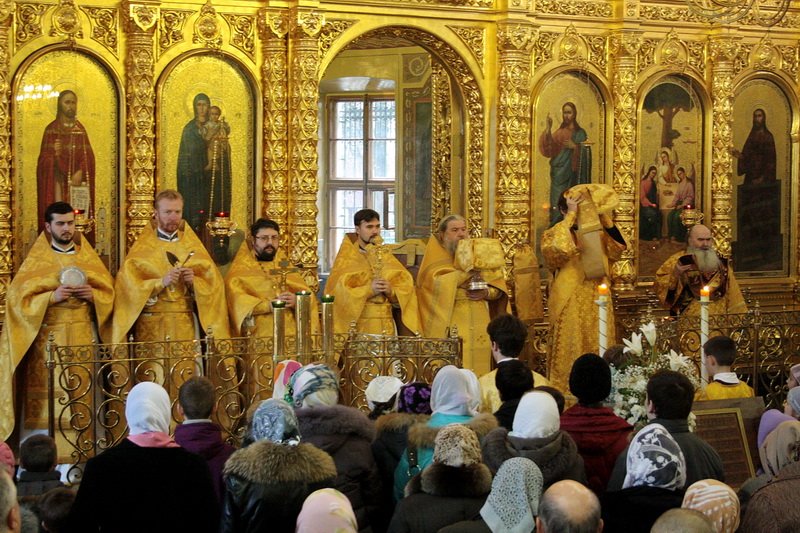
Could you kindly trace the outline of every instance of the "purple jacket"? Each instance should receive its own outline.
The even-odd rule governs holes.
[[[222,476],[222,470],[225,463],[230,456],[236,449],[222,440],[220,427],[213,423],[205,422],[185,423],[176,426],[174,434],[175,441],[186,450],[202,457],[206,462],[210,471],[217,499],[221,502],[224,491],[224,484]]]

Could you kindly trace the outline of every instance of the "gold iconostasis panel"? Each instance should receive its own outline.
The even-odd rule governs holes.
[[[82,210],[85,217],[94,219],[94,228],[86,234],[108,266],[115,271],[119,259],[118,236],[119,218],[119,90],[109,72],[94,58],[80,51],[63,49],[39,55],[21,68],[13,83],[12,100],[15,193],[14,197],[15,235],[17,243],[15,263],[19,264],[43,227],[42,214],[47,204],[60,200],[72,202],[74,208]]]

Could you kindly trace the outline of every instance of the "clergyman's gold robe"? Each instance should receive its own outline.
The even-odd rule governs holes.
[[[113,328],[113,342],[123,342],[128,332],[136,325],[134,336],[136,341],[163,341],[168,335],[171,340],[188,340],[196,337],[193,315],[193,300],[196,305],[199,322],[205,332],[210,328],[215,338],[229,338],[230,332],[223,280],[219,271],[202,243],[189,226],[182,223],[178,240],[168,242],[157,238],[155,223],[151,223],[151,227],[145,229],[131,248],[116,277]],[[184,265],[194,271],[194,283],[191,291],[180,281],[168,287],[163,286],[162,279],[172,267],[165,252],[171,252],[182,263],[193,250],[194,254]]]
[[[686,275],[679,277],[675,276],[674,270],[679,258],[688,253],[682,250],[668,258],[659,268],[656,273],[655,287],[658,298],[663,306],[671,309],[674,313],[683,316],[700,316],[700,290],[704,286],[708,286],[710,290],[710,301],[708,309],[711,315],[735,313],[744,313],[748,310],[730,263],[721,257],[722,269],[716,272],[701,275],[697,273],[693,284]]]
[[[233,332],[237,335],[244,335],[249,328],[253,337],[273,337],[273,319],[271,302],[277,299],[282,291],[280,285],[280,274],[271,274],[271,270],[280,268],[279,263],[286,258],[282,251],[278,250],[273,261],[257,261],[249,238],[240,248],[225,278],[228,308]],[[286,274],[286,291],[294,293],[302,291],[312,292],[298,271]],[[317,298],[312,294],[310,309],[311,321],[311,333],[320,332]],[[295,336],[296,326],[294,309],[287,308],[285,314],[285,335]],[[250,327],[244,326],[251,318],[254,324]]]
[[[90,344],[95,340],[93,323],[103,340],[110,340],[110,323],[114,294],[113,279],[94,250],[76,234],[76,254],[64,254],[52,250],[48,236],[43,232],[39,236],[9,286],[6,298],[6,317],[0,340],[0,436],[5,441],[13,430],[15,417],[13,406],[12,380],[14,372],[27,354],[25,384],[25,414],[28,427],[37,428],[47,427],[47,371],[45,367],[45,346],[51,331],[58,345]],[[60,285],[61,268],[75,265],[84,272],[93,290],[93,303],[73,297],[57,304],[50,303],[54,292]],[[80,370],[81,385],[70,393],[73,398],[86,393],[89,384],[86,380],[91,372],[90,368],[86,373]],[[56,390],[57,396],[65,393]]]
[[[454,258],[442,245],[436,236],[430,236],[417,278],[417,289],[423,333],[425,337],[438,338],[446,338],[452,325],[457,327],[458,335],[463,339],[462,364],[463,368],[472,369],[478,377],[490,371],[491,363],[491,345],[486,328],[490,320],[500,314],[509,312],[508,303],[508,288],[500,270],[496,277],[483,276],[489,286],[490,300],[472,301],[467,296],[467,290],[462,286],[471,279],[472,274],[457,269],[454,265]]]
[[[382,277],[390,283],[392,288],[391,299],[382,294],[374,295],[371,286],[374,276],[373,267],[366,253],[362,252],[356,241],[358,235],[350,233],[345,235],[325,287],[326,293],[334,295],[334,332],[339,333],[348,333],[352,322],[356,322],[356,328],[359,333],[395,335],[397,329],[393,318],[392,305],[394,301],[400,307],[402,324],[414,334],[420,331],[417,299],[412,275],[387,249],[382,258]]]
[[[569,376],[574,361],[584,353],[599,353],[599,309],[595,301],[597,297],[597,285],[602,282],[609,284],[608,279],[597,280],[587,279],[575,237],[571,229],[576,220],[576,213],[568,212],[564,219],[543,233],[540,246],[545,262],[554,275],[548,300],[551,344],[548,350],[548,378],[553,386],[567,392]],[[608,261],[618,260],[626,246],[618,242],[604,232],[600,238]],[[607,338],[611,346],[615,341],[613,303],[609,294],[607,322]]]

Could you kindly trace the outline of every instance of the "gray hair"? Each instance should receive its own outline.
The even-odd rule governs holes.
[[[466,219],[462,216],[457,214],[451,214],[441,219],[437,227],[437,233],[441,234],[446,231],[449,222],[454,221],[460,221],[466,223]]]

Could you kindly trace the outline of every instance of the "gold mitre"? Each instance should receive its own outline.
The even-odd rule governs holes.
[[[598,214],[603,213],[609,213],[615,209],[619,203],[619,199],[616,192],[610,185],[602,184],[581,184],[572,187],[565,192],[565,197],[570,198],[577,198],[583,193],[587,193],[595,207]]]
[[[491,271],[501,269],[505,264],[505,255],[501,244],[499,240],[491,238],[472,238],[459,241],[455,254],[454,262],[454,266],[458,269],[464,272],[469,272],[474,270],[481,271]]]

